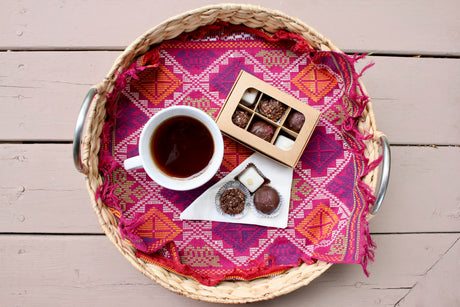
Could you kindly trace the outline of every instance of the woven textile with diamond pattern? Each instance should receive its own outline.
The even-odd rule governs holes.
[[[103,129],[100,156],[100,170],[104,173],[105,182],[96,194],[117,216],[122,237],[135,247],[137,257],[194,279],[205,285],[214,285],[223,280],[247,280],[276,274],[303,263],[311,264],[318,260],[336,263],[362,263],[365,273],[368,259],[372,260],[374,245],[369,235],[368,224],[365,218],[374,199],[370,190],[361,180],[378,162],[370,164],[365,157],[363,140],[372,137],[358,133],[356,121],[363,111],[368,98],[360,94],[354,64],[357,58],[333,52],[315,51],[299,36],[281,31],[273,35],[241,26],[215,24],[161,43],[139,58],[121,75],[113,93],[107,100],[108,118]],[[244,70],[321,111],[321,118],[298,164],[294,170],[288,227],[283,229],[241,224],[204,221],[181,221],[179,215],[189,204],[209,187],[224,177],[253,152],[225,136],[224,160],[216,176],[203,187],[187,192],[173,191],[159,186],[148,177],[144,170],[125,171],[122,166],[125,159],[138,154],[138,142],[142,127],[150,117],[163,108],[181,104],[200,108],[215,119],[240,70]]]

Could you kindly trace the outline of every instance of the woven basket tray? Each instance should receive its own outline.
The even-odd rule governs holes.
[[[232,4],[221,4],[193,10],[169,19],[146,32],[125,49],[115,62],[107,75],[101,83],[97,84],[87,100],[92,102],[89,114],[86,121],[85,135],[81,141],[81,131],[77,132],[74,144],[78,144],[76,166],[87,175],[86,183],[92,203],[100,224],[106,235],[130,263],[145,275],[167,289],[194,299],[212,302],[229,303],[246,303],[270,299],[290,292],[309,283],[328,269],[333,264],[320,261],[312,265],[303,264],[274,277],[261,278],[250,281],[225,281],[213,287],[205,286],[190,278],[178,275],[158,266],[147,263],[136,257],[134,248],[124,241],[120,234],[117,220],[107,206],[100,200],[96,200],[95,195],[103,180],[98,170],[98,154],[100,147],[100,137],[106,115],[106,94],[113,91],[118,72],[124,71],[134,59],[148,51],[151,45],[179,36],[182,32],[191,32],[199,27],[212,24],[219,20],[235,24],[240,24],[253,28],[260,28],[270,33],[283,30],[301,35],[314,49],[341,52],[332,42],[304,23],[280,12],[252,5]],[[361,117],[358,126],[361,133],[369,133],[374,135],[373,139],[365,141],[366,146],[365,153],[370,162],[379,158],[380,152],[382,133],[377,131],[372,105],[369,101]],[[379,174],[380,169],[376,168],[368,173],[364,180],[374,192],[381,182]],[[360,85],[365,91],[364,85]]]

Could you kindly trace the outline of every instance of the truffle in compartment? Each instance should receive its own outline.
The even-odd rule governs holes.
[[[286,118],[285,127],[295,132],[299,132],[301,129],[305,121],[305,116],[301,113],[297,111],[292,111],[289,115],[287,119]]]
[[[264,185],[257,190],[253,197],[253,203],[256,209],[260,212],[264,214],[269,215],[275,212],[278,208],[280,204],[280,197],[277,191],[273,188],[267,185]]]
[[[255,120],[251,125],[249,129],[249,132],[261,138],[266,141],[270,142],[273,136],[275,130],[273,126],[262,120]]]
[[[232,116],[232,121],[235,125],[244,129],[247,125],[248,121],[249,123],[250,115],[246,112],[242,110],[238,109],[237,109]]]
[[[264,96],[259,104],[259,113],[263,115],[269,119],[273,121],[277,121],[281,118],[284,113],[286,109],[286,106],[277,100],[270,97]]]
[[[269,183],[270,181],[269,179],[265,178],[253,163],[249,163],[246,167],[236,178],[238,180],[251,192],[249,193],[254,193],[259,187],[265,183]]]
[[[252,88],[248,88],[244,93],[241,99],[241,103],[246,106],[250,108],[252,108],[256,101],[258,93],[259,93],[256,89]]]
[[[283,135],[279,135],[276,139],[275,143],[273,144],[277,147],[285,151],[287,151],[291,150],[295,142],[295,141]]]

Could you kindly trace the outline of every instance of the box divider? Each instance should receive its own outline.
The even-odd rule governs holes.
[[[278,136],[281,129],[281,126],[278,126],[275,131],[273,136],[270,142],[271,144],[275,144],[274,143],[276,140]]]
[[[283,126],[282,125],[281,130],[287,134],[288,134],[296,139],[297,139],[298,135],[299,134],[295,132]]]
[[[247,124],[244,130],[246,130],[246,132],[249,128],[249,127],[253,120],[255,115],[255,112],[251,112],[251,115]]]
[[[283,126],[285,121],[290,113],[292,109],[290,106],[287,106],[287,107],[284,113],[280,119],[279,121],[279,125],[282,126]]]

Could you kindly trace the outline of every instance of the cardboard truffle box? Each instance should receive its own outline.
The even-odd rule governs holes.
[[[313,132],[321,113],[317,110],[298,100],[288,94],[244,71],[241,71],[217,117],[217,123],[222,132],[243,144],[289,167],[294,168],[299,160]]]

